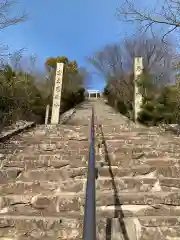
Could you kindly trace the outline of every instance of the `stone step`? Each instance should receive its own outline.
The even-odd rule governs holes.
[[[17,145],[12,145],[7,147],[5,146],[2,148],[0,145],[0,153],[2,156],[2,153],[5,157],[5,155],[18,153],[23,150],[24,150],[23,146],[22,148]]]
[[[85,167],[74,168],[64,167],[65,168],[57,169],[51,169],[47,168],[24,171],[24,169],[20,168],[14,168],[0,169],[0,184],[4,184],[10,182],[14,182],[15,180],[20,181],[28,182],[35,181],[55,181],[59,182],[64,180],[71,179],[85,178],[87,174],[87,168]]]
[[[44,161],[59,160],[57,161],[63,160],[67,160],[71,162],[74,158],[74,161],[78,161],[79,159],[80,163],[83,159],[89,159],[89,152],[85,151],[82,151],[79,155],[77,151],[75,152],[76,151],[61,153],[54,153],[50,151],[40,153],[38,152],[32,152],[31,154],[25,151],[22,151],[22,152],[15,154],[8,154],[5,156],[7,161],[35,161],[39,160],[40,161]]]
[[[141,148],[137,149],[120,149],[116,150],[112,148],[107,155],[103,154],[102,153],[101,158],[107,158],[107,156],[110,160],[113,159],[126,159],[128,158],[133,159],[158,158],[179,158],[180,156],[180,152],[178,149],[177,151],[173,150],[156,150],[156,149],[151,150],[150,148],[146,149]]]
[[[42,134],[39,134],[35,132],[25,132],[14,136],[9,140],[5,142],[22,141],[26,140],[30,142],[33,140],[38,141],[45,139],[44,140],[52,139],[56,140],[57,139],[61,141],[64,140],[74,140],[81,141],[86,140],[89,136],[89,128],[83,129],[83,131],[80,129],[76,131],[69,129],[71,126],[69,127],[68,125],[67,129],[64,129],[60,131],[57,131],[57,130],[53,133],[47,131]],[[137,132],[113,132],[112,134],[112,130],[110,131],[111,135],[105,136],[106,141],[134,141],[141,142],[141,140],[153,141],[162,141],[167,142],[167,138],[172,142],[176,142],[177,144],[177,139],[179,139],[179,137],[173,136],[168,136],[163,137],[159,134],[154,134],[150,133],[144,134],[146,133],[141,134]]]
[[[79,145],[80,144],[85,145],[83,144],[87,145],[88,138],[86,136],[85,138],[83,137],[78,139],[74,138],[68,139],[62,139],[58,137],[45,137],[39,138],[31,137],[33,138],[23,137],[20,139],[10,139],[10,141],[8,142],[6,142],[5,146],[7,147],[12,145],[15,144],[22,146],[25,145],[31,146],[32,145],[40,145],[40,146],[44,144],[46,145],[51,144],[56,146],[67,145],[67,143],[71,144],[72,145],[74,143]]]
[[[120,216],[121,212],[128,216],[138,215],[141,216],[145,215],[154,216],[160,215],[167,216],[180,216],[180,192],[138,192],[134,193],[126,192],[122,192],[118,195],[115,191],[104,191],[102,192],[97,192],[96,197],[96,204],[99,216],[108,217],[113,217],[114,212]],[[83,216],[84,212],[84,207],[85,197],[83,192],[77,194],[73,193],[66,193],[58,192],[55,195],[51,194],[47,195],[39,194],[34,194],[30,193],[27,195],[6,195],[0,197],[0,215],[6,215],[6,214],[38,216],[42,215],[47,216],[60,216],[61,213],[66,212],[66,214],[77,212]]]
[[[57,194],[70,192],[73,194],[81,192],[81,193],[85,190],[86,186],[86,180],[85,178],[83,179],[77,179],[75,182],[74,179],[68,179],[67,181],[57,182],[39,181],[35,180],[34,182],[24,182],[18,181],[11,183],[5,184],[1,184],[0,186],[0,190],[1,196],[6,195],[14,194],[17,195],[21,195],[30,193],[34,195],[39,193],[44,194],[52,195]]]
[[[104,177],[96,180],[96,191],[99,192],[103,192],[103,191],[107,192],[109,190],[113,195],[113,191],[117,191],[119,195],[124,192],[129,192],[133,193],[140,192],[151,192],[153,193],[161,191],[162,192],[179,192],[180,188],[180,178],[132,178],[131,177],[117,178],[114,180],[108,177]],[[35,180],[31,182],[26,182],[18,181],[10,183],[0,185],[0,192],[1,196],[13,194],[17,195],[21,195],[30,193],[34,195],[35,194],[48,194],[65,193],[69,192],[73,194],[73,193],[77,193],[85,191],[86,187],[86,177],[81,179],[76,179],[74,182],[74,179],[69,179],[65,181],[57,182],[39,181]]]
[[[26,148],[26,150],[31,150],[33,149],[35,151],[60,151],[58,152],[65,151],[76,151],[80,152],[82,150],[89,150],[89,142],[87,141],[79,141],[71,140],[69,141],[56,141],[56,143],[51,143],[51,141],[50,141],[47,143],[30,144],[26,142],[25,142],[21,145],[22,144],[17,144],[16,146],[18,149],[22,149]],[[15,145],[11,144],[7,145],[6,144],[7,149],[10,149],[14,147]]]
[[[65,148],[59,149],[53,149],[50,147],[45,150],[41,149],[37,149],[29,148],[22,149],[21,151],[14,152],[14,154],[11,150],[8,154],[5,155],[9,155],[13,153],[14,155],[17,154],[22,157],[23,155],[35,157],[43,155],[58,155],[62,157],[63,159],[67,159],[72,156],[76,157],[88,156],[89,154],[89,148],[85,149],[81,148],[71,149],[67,147],[65,150]]]
[[[123,218],[103,219],[97,223],[98,240],[108,239],[111,240],[144,240],[180,240],[180,221],[179,217],[167,216],[168,217],[157,216],[155,217],[129,217],[122,219]]]
[[[5,240],[12,240],[16,239],[21,240],[33,240],[37,239],[42,240],[54,240],[58,239],[67,240],[80,240],[82,237],[83,221],[77,219],[77,217],[71,219],[65,218],[61,218],[60,213],[58,217],[46,217],[41,216],[37,217],[31,216],[11,216],[13,215],[5,216],[0,216],[0,239]]]
[[[155,136],[169,137],[172,138],[179,138],[178,135],[179,134],[173,134],[175,133],[166,131],[159,127],[154,128],[152,127],[142,127],[136,126],[138,125],[133,126],[129,124],[119,124],[119,125],[111,123],[112,124],[106,124],[102,123],[102,128],[98,128],[101,130],[102,129],[104,135],[108,138],[108,137],[112,137],[113,139],[113,134],[115,134],[115,136],[121,135],[122,136],[130,135],[135,136]]]
[[[132,205],[110,206],[101,206],[96,208],[97,217],[102,218],[112,218],[116,216],[117,217],[121,218],[122,216],[125,217],[134,217],[151,216],[152,218],[158,216],[177,216],[177,218],[180,214],[180,206],[175,206],[159,204],[149,205],[142,205],[130,204]]]
[[[48,152],[59,153],[65,152],[67,151],[80,153],[84,151],[89,151],[89,142],[87,141],[85,142],[81,141],[78,141],[74,142],[67,142],[69,143],[63,142],[57,142],[56,144],[51,142],[47,143],[43,143],[43,142],[38,144],[32,143],[34,144],[30,144],[26,142],[22,144],[13,145],[9,144],[9,146],[5,146],[4,148],[0,148],[0,152],[4,154],[9,154],[13,152],[18,152],[23,150],[23,152],[28,152],[34,150],[33,154],[40,154]],[[168,145],[161,145],[157,146],[157,144],[151,145],[146,144],[142,145],[137,144],[126,144],[126,146],[118,144],[118,145],[113,144],[108,146],[107,147],[107,148],[109,155],[113,153],[114,154],[127,154],[136,155],[142,153],[146,156],[152,156],[162,155],[160,156],[167,155],[172,155],[179,156],[180,154],[180,146],[174,145],[173,146],[166,144]]]
[[[18,168],[24,168],[26,171],[30,169],[45,168],[53,168],[58,169],[67,166],[72,166],[76,167],[77,166],[77,162],[76,161],[74,162],[66,160],[60,160],[62,161],[56,160],[32,160],[18,161],[10,160],[8,161],[4,161],[1,166],[3,169],[15,167]],[[81,163],[82,167],[83,165],[83,163]],[[80,162],[79,161],[79,165],[80,167]]]
[[[83,118],[85,119],[73,119],[73,118],[69,120],[66,124],[68,127],[68,125],[75,126],[79,126],[77,125],[81,126],[85,126],[89,127],[90,126],[90,122],[91,118],[90,116],[89,119],[86,117]]]
[[[150,158],[143,158],[143,156],[142,154],[142,158],[132,159],[131,156],[129,156],[123,157],[122,155],[116,156],[111,156],[111,157],[109,161],[102,158],[98,156],[96,161],[97,165],[102,166],[107,166],[111,165],[113,166],[117,166],[121,168],[128,168],[133,166],[145,164],[145,165],[154,166],[180,166],[180,159],[176,158],[162,157]]]
[[[149,147],[153,147],[154,148],[150,150],[158,149],[162,149],[164,148],[168,149],[179,148],[180,150],[180,143],[176,141],[169,141],[166,139],[155,140],[151,139],[142,139],[144,138],[136,139],[128,139],[122,138],[124,139],[112,140],[106,140],[106,145],[107,147],[120,148],[126,149],[127,148],[145,148],[145,149]]]
[[[175,150],[175,149],[168,148],[170,149],[155,149],[139,147],[135,148],[128,147],[118,148],[114,149],[116,148],[109,147],[108,150],[108,154],[109,158],[115,157],[113,158],[120,158],[127,157],[127,155],[132,158],[136,158],[136,159],[141,157],[145,158],[164,157],[174,158],[180,156],[180,149]],[[71,154],[77,155],[75,156],[89,153],[89,144],[87,143],[84,147],[80,145],[75,147],[75,146],[71,148],[71,145],[65,146],[66,147],[61,146],[57,149],[52,145],[45,145],[34,147],[28,147],[19,151],[19,149],[15,149],[15,153],[10,150],[8,150],[7,154],[15,154],[16,152],[22,155],[22,154],[29,155],[30,155],[31,152],[31,156],[37,155],[60,154],[65,154],[68,156],[73,155]],[[98,151],[95,152],[98,154]]]
[[[17,167],[29,169],[33,168],[52,167],[59,167],[69,165],[73,167],[82,165],[83,166],[87,166],[89,158],[89,152],[80,155],[76,155],[71,153],[65,154],[54,154],[50,152],[42,154],[36,153],[31,154],[23,153],[13,154],[9,154],[1,156],[1,160],[5,159],[0,166],[7,167]],[[111,154],[109,156],[109,160],[105,160],[102,156],[96,155],[96,165],[101,167],[110,165],[115,166],[127,168],[138,165],[143,165],[141,164],[149,165],[149,167],[156,166],[180,166],[180,161],[178,158],[166,157],[168,156],[162,157],[151,158],[149,155],[149,158],[144,158],[144,154],[133,154],[133,158],[131,154],[123,155],[125,154],[119,154],[115,155]]]
[[[22,169],[18,168],[10,168],[6,170],[0,169],[0,184],[5,184],[9,182],[13,182],[19,177],[22,172]]]
[[[14,215],[41,216],[62,216],[64,213],[64,216],[73,214],[76,215],[82,215],[83,217],[84,211],[84,206],[83,208],[84,200],[84,193],[82,193],[79,196],[75,194],[70,193],[62,194],[62,193],[54,195],[50,194],[51,195],[46,195],[38,194],[34,195],[30,193],[27,195],[8,195],[0,197],[0,215],[5,215],[3,216],[10,214]]]
[[[21,150],[21,154],[25,154],[30,155],[31,153],[32,157],[34,154],[35,156],[40,155],[49,155],[47,154],[55,155],[59,155],[68,157],[71,156],[81,156],[88,155],[89,153],[89,148],[85,149],[81,148],[74,149],[68,148],[69,147],[62,149],[64,148],[60,149],[51,149],[51,147],[47,148],[46,150],[42,149],[35,149],[33,153],[33,148],[31,149],[32,148],[27,149],[27,148],[22,151]]]
[[[112,165],[126,167],[134,165],[142,164],[155,165],[166,165],[168,166],[172,164],[179,164],[179,160],[180,153],[159,152],[157,151],[147,153],[142,151],[140,152],[134,152],[131,151],[127,152],[117,153],[112,153],[108,154],[109,161],[105,161],[105,157],[96,155],[96,162],[101,164],[102,166],[110,164]],[[65,151],[42,151],[32,152],[31,150],[27,151],[17,151],[17,148],[14,153],[10,149],[9,152],[3,153],[1,151],[1,160],[6,159],[9,161],[38,161],[36,160],[42,161],[61,160],[65,160],[69,159],[72,165],[74,160],[75,163],[80,163],[87,162],[89,158],[89,150],[84,150],[75,151],[77,150]]]
[[[126,141],[130,140],[135,141],[135,140],[140,141],[144,139],[145,140],[149,140],[147,141],[153,140],[157,141],[162,138],[160,134],[151,134],[153,133],[141,134],[141,135],[137,132],[121,132],[121,130],[118,132],[113,132],[112,134],[112,130],[109,130],[109,133],[104,133],[104,136],[105,140],[112,141],[119,140],[117,141],[122,140],[123,141],[127,140]],[[171,141],[173,141],[172,138]]]
[[[37,125],[35,129],[37,130],[35,131],[39,131],[39,132],[47,130],[51,132],[52,130],[52,132],[57,131],[55,130],[62,131],[68,129],[76,131],[84,129],[87,129],[87,127],[83,126],[78,126],[80,125],[74,126],[67,126],[66,124],[62,124],[54,125],[49,124],[47,125]]]
[[[69,141],[77,141],[81,142],[86,141],[87,143],[88,139],[88,135],[87,137],[82,136],[78,136],[77,133],[75,137],[75,135],[69,136],[69,138],[64,138],[63,134],[60,138],[60,136],[54,137],[53,136],[51,137],[47,136],[39,138],[37,137],[24,137],[17,139],[11,139],[7,144],[6,142],[6,146],[13,144],[17,144],[22,146],[24,145],[28,145],[45,144],[58,144],[63,143]]]
[[[98,170],[98,176],[103,177],[103,176],[108,177],[114,177],[112,178],[121,177],[127,177],[152,178],[166,177],[167,178],[178,178],[180,175],[180,167],[178,166],[151,166],[143,164],[143,165],[132,166],[131,168],[120,168],[116,166],[109,167],[103,166],[105,167],[99,167]]]
[[[155,135],[159,133],[160,132],[160,128],[146,127],[134,124],[124,123],[126,124],[118,123],[120,124],[114,123],[113,123],[110,125],[103,124],[106,122],[102,123],[100,123],[102,126],[103,133],[109,132],[114,133],[121,132],[122,134],[125,133],[125,134],[127,133],[131,134],[132,133],[141,135],[149,133],[153,135]]]
[[[153,143],[160,144],[166,144],[169,142],[165,139],[161,139],[159,136],[158,139],[156,135],[156,137],[150,136],[134,136],[136,137],[131,136],[123,137],[121,136],[117,139],[107,139],[105,138],[107,146],[108,145],[113,144],[117,144],[118,146],[129,145],[131,145],[130,146],[134,144],[138,146],[139,145],[143,145],[145,146],[149,144],[155,144]],[[178,147],[180,144],[176,141],[171,139],[170,144],[176,144]],[[99,135],[99,140],[100,138],[102,141],[102,137],[100,137],[102,135]]]
[[[118,196],[118,191],[117,193],[115,188],[114,191],[106,191],[98,192],[96,196],[96,202],[97,206],[112,206],[116,205],[116,207],[123,205],[142,205],[146,206],[146,205],[150,206],[157,205],[178,206],[180,205],[180,192],[156,192],[158,191],[152,192],[120,192]]]
[[[157,156],[162,155],[166,156],[168,154],[173,155],[174,153],[174,156],[179,156],[180,154],[180,148],[178,149],[174,147],[175,148],[167,147],[158,147],[154,148],[141,146],[141,147],[136,146],[128,147],[122,147],[108,146],[107,149],[108,153],[111,154],[131,154],[137,156],[135,155],[144,153],[144,156]]]
[[[1,168],[5,169],[11,167],[24,168],[25,170],[41,168],[61,168],[66,166],[73,167],[87,167],[88,165],[88,157],[90,156],[84,157],[76,157],[72,156],[70,160],[64,160],[64,157],[60,156],[55,157],[57,156],[52,155],[48,156],[47,155],[43,156],[39,156],[22,157],[21,159],[19,156],[17,158],[14,156],[9,159],[5,159],[1,164]],[[126,158],[128,159],[114,159],[110,161],[110,163],[107,161],[102,160],[96,161],[96,166],[99,167],[106,167],[110,165],[108,164],[112,164],[113,166],[117,166],[121,169],[122,168],[130,168],[145,164],[147,166],[151,168],[152,167],[156,167],[160,166],[169,167],[180,166],[180,160],[174,158],[171,159],[167,158],[163,160],[163,159],[130,159]],[[71,157],[67,157],[67,159],[69,158]]]
[[[41,216],[37,217],[25,216],[16,216],[8,215],[4,217],[0,217],[0,237],[4,240],[4,239],[13,240],[16,238],[19,240],[30,240],[34,239],[47,240],[54,240],[58,239],[67,240],[78,240],[82,239],[83,220],[78,218],[58,217],[47,217]],[[163,216],[149,217],[128,217],[123,219],[119,218],[105,219],[97,219],[97,240],[111,239],[112,240],[120,240],[124,239],[133,240],[168,240],[172,239],[174,240],[180,238],[180,222],[179,217],[175,216],[169,216],[165,217]]]
[[[69,167],[63,167],[59,169],[47,168],[32,169],[25,171],[21,168],[16,168],[12,168],[0,169],[0,182],[1,184],[10,182],[15,180],[29,182],[36,180],[39,181],[56,181],[60,182],[69,178],[73,179],[84,178],[87,176],[87,167],[79,167],[75,168]],[[174,167],[160,166],[156,167],[154,166],[150,167],[149,165],[144,165],[140,166],[135,166],[131,168],[121,168],[113,166],[112,168],[107,167],[102,167],[98,168],[97,173],[97,177],[109,177],[114,178],[119,177],[123,177],[140,178],[138,179],[147,178],[158,178],[162,177],[167,178],[179,178],[180,174],[180,167]]]
[[[179,192],[180,186],[179,178],[163,178],[165,177],[159,178],[153,178],[140,177],[142,178],[136,177],[127,177],[117,178],[113,179],[109,177],[101,177],[97,179],[96,184],[96,188],[97,192],[100,191],[105,191],[110,190],[117,191],[120,196],[122,192],[129,192],[133,193],[140,192],[160,192],[158,191],[167,192],[165,191],[172,192]]]
[[[146,130],[146,132],[141,132],[135,131],[129,130],[131,131],[122,131],[121,129],[119,130],[114,131],[114,130],[110,128],[108,131],[103,132],[103,133],[105,140],[123,140],[121,139],[128,140],[138,140],[142,139],[147,140],[152,140],[157,141],[162,140],[167,141],[168,139],[173,142],[174,142],[180,139],[175,135],[171,135],[165,132],[158,132],[154,133],[150,131],[152,130]]]
[[[89,126],[84,126],[66,125],[55,125],[57,126],[50,125],[44,126],[46,125],[40,125],[42,126],[37,126],[37,128],[33,131],[30,132],[26,134],[27,133],[22,133],[21,136],[37,136],[43,136],[60,137],[64,136],[66,138],[74,136],[74,137],[81,136],[89,136]]]
[[[164,150],[164,149],[168,151],[170,149],[176,150],[180,150],[180,144],[178,143],[158,143],[154,141],[146,140],[141,139],[140,142],[129,140],[128,139],[126,143],[126,140],[119,141],[106,141],[107,148],[121,149],[123,150],[136,149],[152,150],[156,150],[161,149],[159,150]],[[19,148],[25,147],[29,147],[42,148],[46,150],[46,148],[50,148],[51,147],[53,149],[57,148],[61,148],[68,145],[70,146],[74,146],[74,144],[77,144],[77,146],[85,147],[89,145],[88,141],[84,141],[84,139],[82,141],[71,140],[67,141],[61,141],[58,139],[56,139],[52,138],[54,139],[50,139],[34,140],[33,138],[31,142],[25,140],[17,141],[12,141],[12,142],[5,145],[6,146],[0,149],[11,149],[15,146]],[[89,140],[87,139],[85,139],[85,140]]]
[[[42,130],[37,129],[33,131],[25,132],[19,134],[12,137],[10,141],[22,140],[27,139],[28,141],[37,140],[50,139],[69,140],[77,140],[82,141],[85,137],[85,141],[89,136],[89,127],[79,126],[75,126],[73,129],[73,126],[69,125],[63,125],[66,127],[58,127],[50,129],[45,128]],[[147,130],[143,132],[136,131],[138,130],[132,131],[123,131],[123,129],[118,130],[111,127],[110,128],[110,133],[108,133],[112,135],[105,136],[105,139],[108,140],[138,140],[140,141],[141,139],[154,140],[164,139],[165,142],[165,139],[158,133],[154,133],[149,130],[145,129]],[[170,141],[177,140],[177,136],[172,136]],[[96,130],[96,125],[95,128]]]

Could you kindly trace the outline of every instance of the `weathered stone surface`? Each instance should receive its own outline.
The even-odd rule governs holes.
[[[33,122],[21,121],[17,121],[17,122],[10,126],[11,127],[6,127],[1,131],[0,136],[0,140],[1,142],[6,140],[13,136],[15,134],[17,134],[24,130],[25,130],[32,127],[33,126],[35,126],[35,123]]]
[[[117,178],[113,179],[109,177],[107,177],[102,178],[98,178],[96,185],[96,189],[102,191],[113,190],[115,187],[120,195],[121,192],[142,192],[147,192],[152,191],[155,184],[156,184],[157,180],[156,178],[141,178],[143,179],[135,178],[130,178],[132,177],[126,178]],[[168,184],[167,185],[168,187]]]
[[[6,215],[10,214],[15,215],[40,216],[59,216],[63,214],[65,217],[67,214],[67,212],[76,212],[79,214],[77,215],[82,215],[84,211],[82,207],[84,203],[84,198],[82,192],[81,195],[73,196],[73,194],[67,194],[59,193],[55,195],[44,195],[40,194],[36,195],[12,195],[0,197],[0,215]]]
[[[30,169],[43,168],[61,168],[69,165],[70,164],[69,161],[63,160],[59,161],[55,160],[50,161],[32,160],[33,161],[29,160],[25,161],[4,161],[3,163],[3,167],[16,167],[25,168],[26,170]]]
[[[98,206],[96,210],[97,210],[97,216],[103,218],[112,218],[115,216],[121,218],[122,216],[125,217],[135,217],[150,216],[154,217],[159,216],[176,216],[178,217],[180,213],[180,207],[178,206],[173,206],[160,204],[149,206],[151,205],[138,205],[134,204],[136,205],[132,205],[112,206]]]
[[[7,158],[6,158],[8,161],[5,161],[6,163],[9,161],[44,161],[67,161],[71,163],[72,165],[75,161],[75,163],[83,163],[83,162],[88,160],[88,155],[90,155],[86,152],[85,154],[73,155],[72,151],[67,153],[67,152],[60,154],[54,154],[51,152],[46,152],[41,154],[37,153],[29,154],[25,152],[21,152],[21,153],[14,155],[9,154]]]
[[[119,195],[123,192],[130,192],[134,193],[139,192],[160,192],[164,191],[171,192],[178,192],[180,187],[180,183],[179,179],[163,178],[158,180],[155,178],[133,178],[129,177],[121,178],[116,178],[113,180],[109,177],[107,178],[98,178],[96,185],[97,191],[105,191],[109,190],[113,193],[114,188],[116,188]],[[35,180],[34,182],[26,182],[16,181],[15,183],[1,184],[0,189],[1,194],[6,195],[15,193],[16,194],[26,194],[29,192],[33,194],[43,193],[52,194],[64,192],[69,192],[73,193],[84,192],[86,185],[86,177],[81,179],[68,179],[65,181],[57,182],[39,181]]]
[[[17,194],[15,195],[22,194],[20,195],[30,193],[34,195],[35,194],[44,193],[48,194],[52,194],[56,189],[58,189],[59,184],[47,182],[38,182],[34,181],[36,182],[26,182],[28,183],[22,182],[17,182],[13,183],[5,184],[0,185],[0,188],[1,196],[4,195]]]
[[[160,239],[172,239],[176,236],[178,240],[180,230],[179,221],[177,217],[169,217],[168,221],[162,217],[155,221],[151,218],[149,221],[147,217],[145,218],[135,218],[127,218],[123,220],[115,218],[113,219],[102,219],[97,221],[97,240],[109,239],[118,240],[122,239],[135,240],[145,240]],[[0,226],[3,226],[0,231],[1,237],[6,237],[12,239],[17,236],[19,237],[18,239],[57,239],[71,239],[69,240],[75,239],[77,240],[82,239],[82,220],[75,219],[61,218],[57,218],[53,217],[49,218],[37,217],[35,219],[22,216],[17,217],[8,217],[4,219],[0,218]]]
[[[69,180],[65,181],[59,182],[51,182],[43,181],[45,182],[35,180],[34,182],[22,182],[18,181],[14,183],[2,184],[0,186],[1,197],[3,195],[17,194],[16,195],[21,194],[19,195],[27,194],[29,193],[33,195],[41,193],[42,194],[46,194],[51,195],[60,194],[64,192],[69,192],[74,193],[83,192],[86,183],[86,179],[77,179],[76,181],[67,179]]]
[[[28,182],[31,181],[56,181],[58,182],[66,180],[69,178],[73,179],[80,178],[85,178],[87,173],[87,168],[83,168],[72,168],[56,169],[52,169],[40,170],[42,169],[36,170],[29,170],[25,172],[22,172],[20,176],[19,176],[17,180],[20,181]]]
[[[132,205],[138,204],[136,205],[148,205],[161,204],[177,206],[180,205],[180,200],[179,193],[175,192],[149,192],[129,193],[131,192],[126,193],[122,192],[120,195],[120,196],[114,194],[114,195],[109,192],[109,194],[104,192],[100,194],[97,194],[97,205],[100,205],[107,206],[115,204],[116,198],[119,205],[125,204]],[[103,196],[107,196],[105,197],[103,199]]]
[[[179,216],[180,212],[180,198],[179,193],[167,192],[163,192],[147,193],[143,192],[135,193],[124,193],[123,191],[119,197],[114,191],[109,191],[107,192],[98,193],[96,197],[97,212],[98,216],[109,217],[113,217],[115,213],[116,217],[127,216]],[[74,193],[65,193],[54,191],[48,195],[37,194],[33,196],[33,194],[29,195],[7,195],[0,198],[0,215],[9,214],[18,215],[39,216],[43,214],[45,216],[58,216],[59,213],[64,214],[65,217],[67,213],[73,212],[77,213],[81,216],[84,212],[84,195],[82,192],[75,195]]]
[[[125,239],[132,240],[156,240],[160,239],[163,240],[163,239],[167,240],[172,239],[172,240],[177,239],[179,239],[180,235],[179,232],[180,228],[179,223],[179,219],[176,217],[168,217],[167,221],[165,218],[161,217],[151,218],[153,217],[138,217],[134,217],[132,218],[125,218],[124,220],[116,218],[112,219],[102,220],[98,225],[98,239],[101,240],[108,238],[106,239],[119,240]],[[144,224],[146,221],[147,225]],[[152,222],[153,224],[150,223]]]
[[[22,170],[18,168],[14,168],[10,169],[10,168],[6,170],[4,170],[0,169],[0,184],[1,184],[5,183],[9,181],[13,181],[17,179],[20,174],[21,174]]]
[[[0,217],[0,236],[1,238],[14,239],[32,240],[36,239],[45,240],[52,240],[59,239],[66,240],[68,239],[73,240],[77,240],[81,238],[82,236],[82,221],[75,219],[68,219],[64,218],[56,217],[45,218],[41,216],[36,218],[19,216],[15,217],[9,216],[11,217]]]
[[[131,168],[121,168],[113,166],[113,167],[104,166],[104,167],[98,169],[99,176],[112,177],[140,177],[138,178],[144,177],[148,178],[157,177],[177,178],[180,176],[180,167],[172,166],[151,166],[147,165],[143,164],[145,165],[140,165],[134,166]]]
[[[166,133],[155,127],[148,128],[136,125],[120,115],[107,105],[103,104],[101,100],[87,102],[77,107],[76,111],[66,124],[54,126],[50,125],[37,127],[26,132],[21,133],[13,137],[0,146],[2,157],[0,156],[1,163],[0,168],[0,240],[32,240],[37,239],[50,240],[60,239],[81,240],[82,236],[87,172],[87,167],[89,156],[89,137],[90,131],[91,105],[95,106],[95,140],[96,164],[98,175],[96,186],[97,240],[150,240],[154,239],[173,240],[180,239],[180,163],[180,138]],[[102,123],[102,128],[98,125]],[[103,131],[104,139],[101,131]]]
[[[26,147],[26,151],[32,151],[32,150],[40,154],[42,152],[50,152],[57,153],[61,154],[65,152],[75,152],[81,154],[81,152],[85,152],[88,151],[89,143],[86,141],[76,141],[70,140],[72,141],[68,141],[52,143],[51,142],[50,140],[48,143],[36,144],[31,145]]]
[[[97,110],[99,119],[103,126],[99,130],[100,136],[98,136],[101,148],[97,149],[100,155],[98,169],[100,178],[97,183],[97,189],[103,195],[97,194],[97,208],[98,216],[105,219],[107,217],[105,230],[103,232],[104,222],[100,228],[100,222],[98,225],[99,231],[99,239],[143,240],[162,239],[179,239],[179,221],[178,217],[172,218],[170,216],[179,216],[179,186],[178,182],[179,178],[179,155],[180,145],[176,138],[168,136],[163,133],[157,128],[147,128],[139,126],[135,126],[124,119],[117,120],[117,114],[109,114],[111,110],[109,106],[100,109],[100,102]],[[144,221],[154,220],[156,226],[152,226],[150,222],[145,226]],[[111,218],[116,217],[122,218],[120,220]],[[173,220],[173,224],[170,226],[168,225]],[[177,228],[174,219],[177,221]],[[122,219],[124,216],[129,218]]]
[[[178,166],[180,161],[180,160],[176,158],[160,157],[155,158],[147,157],[145,159],[144,154],[139,155],[139,157],[135,158],[133,158],[129,155],[116,155],[110,154],[112,155],[109,155],[110,164],[113,166],[117,166],[121,168],[127,168],[138,165],[142,165],[145,164],[146,166],[149,165],[149,167],[156,166],[174,166],[174,165]],[[103,158],[99,158],[98,162],[102,163],[99,165],[104,166],[108,166],[109,164],[109,162],[105,160],[104,156]]]

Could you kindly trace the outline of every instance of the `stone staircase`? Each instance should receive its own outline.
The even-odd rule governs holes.
[[[100,212],[102,219],[106,219],[106,237],[103,239],[146,240],[156,240],[161,239],[174,240],[180,239],[180,198],[179,185],[180,168],[179,166],[180,146],[179,137],[161,132],[158,128],[147,128],[135,125],[124,118],[117,116],[110,107],[105,106],[97,112],[102,120],[99,129],[100,160],[99,175],[99,180],[103,181],[104,185],[98,188],[102,195],[96,198],[100,203],[97,209]],[[105,116],[110,117],[107,120]],[[107,175],[107,167],[109,171]]]
[[[96,141],[96,161],[98,173],[96,185],[97,240],[180,240],[180,169],[179,165],[180,147],[179,137],[161,132],[158,128],[146,128],[134,124],[116,112],[100,100],[92,102],[87,102],[77,107],[76,112],[66,125],[50,126],[39,126],[15,136],[1,145],[0,192],[0,240],[52,240],[59,239],[78,240],[82,239],[84,207],[88,160],[89,156],[89,136],[91,112],[91,105],[95,107]]]

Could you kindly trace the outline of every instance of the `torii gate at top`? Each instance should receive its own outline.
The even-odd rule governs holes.
[[[85,92],[87,92],[88,98],[90,98],[94,96],[95,94],[95,98],[97,98],[101,96],[101,94],[99,90],[89,90],[89,89]]]

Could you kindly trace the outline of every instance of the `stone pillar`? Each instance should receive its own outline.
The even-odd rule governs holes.
[[[54,88],[53,99],[52,111],[51,120],[51,124],[58,124],[59,122],[60,107],[61,99],[62,84],[63,72],[63,68],[64,64],[62,63],[57,63],[56,75],[55,80]]]
[[[138,117],[138,113],[140,112],[140,108],[142,103],[142,96],[139,90],[138,85],[137,83],[140,76],[143,72],[143,58],[141,57],[136,57],[134,60],[134,120],[136,121]]]
[[[97,98],[97,90],[96,92],[96,100]]]
[[[49,112],[50,106],[48,105],[47,104],[46,109],[45,121],[45,125],[49,124],[48,123],[49,116]]]

